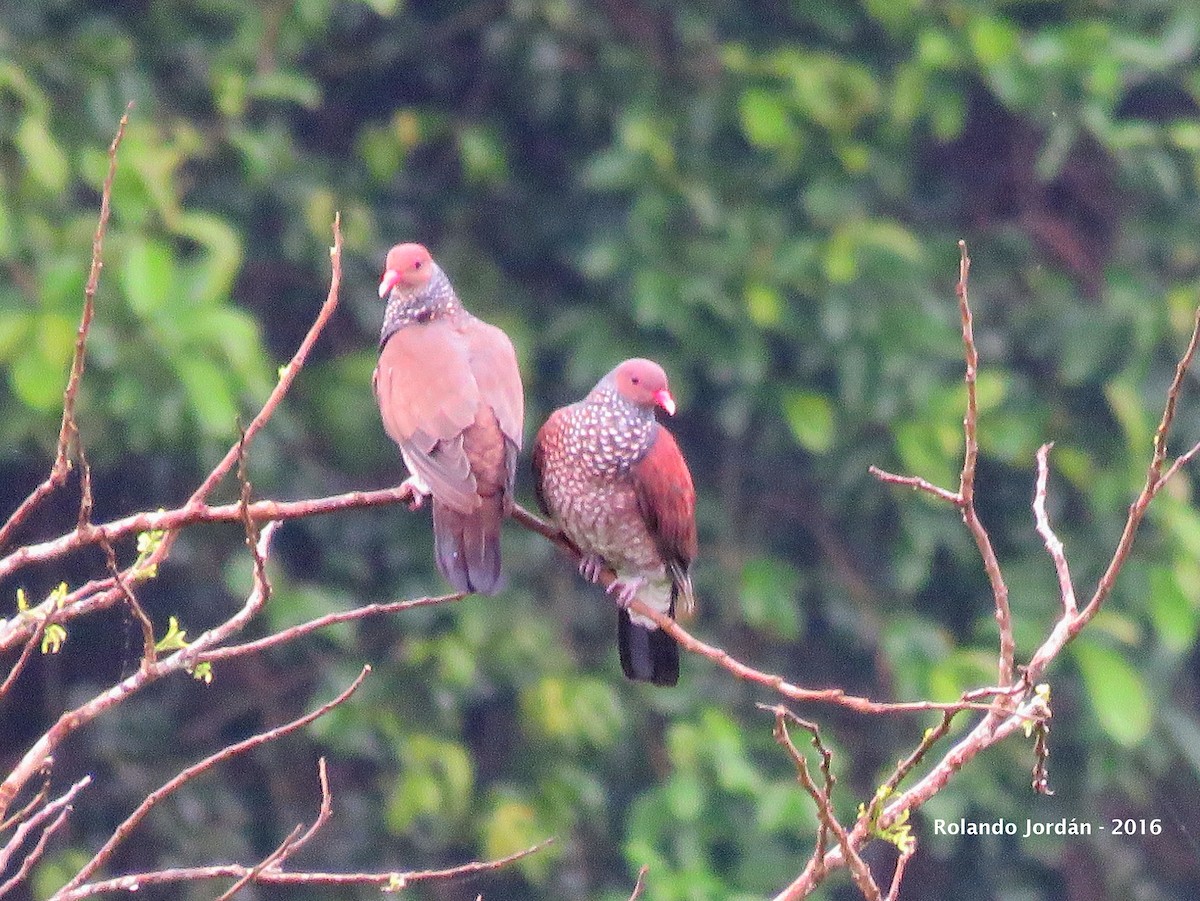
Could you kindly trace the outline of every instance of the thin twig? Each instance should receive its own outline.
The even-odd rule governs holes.
[[[821,789],[813,779],[806,759],[792,741],[787,726],[788,720],[809,731],[815,738],[819,735],[816,724],[803,720],[782,705],[770,708],[775,714],[774,737],[788,752],[796,767],[799,781],[816,804],[819,820],[833,834],[847,864],[853,881],[868,901],[883,901],[881,892],[874,880],[866,863],[857,852],[846,830],[837,819],[829,792]],[[822,745],[818,744],[818,749],[825,753]]]
[[[900,851],[893,874],[892,881],[886,900],[887,901],[897,901],[900,889],[908,863],[915,852],[915,845],[909,845]]]
[[[965,241],[959,240],[960,268],[956,291],[960,313],[966,370],[964,378],[967,390],[966,413],[964,417],[964,461],[960,478],[961,511],[963,519],[975,541],[992,589],[999,634],[998,682],[1003,686],[1012,683],[1015,661],[1015,645],[1007,587],[990,537],[975,509],[975,483],[978,454],[978,414],[977,391],[978,354],[973,331],[973,316],[968,297],[970,262]]]
[[[940,710],[976,709],[986,711],[997,709],[994,704],[983,704],[970,701],[948,702],[878,702],[867,698],[850,695],[840,688],[822,689],[808,689],[786,681],[783,677],[759,671],[741,662],[722,649],[697,639],[666,614],[648,607],[640,601],[633,600],[631,609],[653,621],[685,649],[711,660],[741,679],[763,685],[793,700],[836,704],[861,713],[878,714]],[[579,559],[581,553],[559,530],[516,503],[511,514],[513,519],[527,529],[544,537],[573,559]],[[600,573],[599,584],[606,588],[617,576],[609,567]],[[996,695],[1007,695],[1007,687],[996,690]]]
[[[868,469],[869,473],[882,482],[903,486],[928,493],[957,507],[961,507],[962,503],[961,495],[935,485],[921,477],[900,475],[886,471],[872,464]]]
[[[293,641],[305,635],[337,624],[375,616],[390,615],[419,607],[432,606],[456,602],[470,596],[463,594],[451,594],[384,603],[378,603],[330,613],[308,622],[296,625],[249,642],[215,648],[199,656],[201,661],[216,661],[258,652],[279,645]]]
[[[330,788],[326,758],[322,756],[318,761],[318,773],[321,792],[321,801],[317,817],[307,831],[294,842],[289,853],[293,853],[306,845],[314,836],[328,821],[332,814],[332,794]]]
[[[291,872],[269,869],[258,874],[257,881],[265,885],[340,887],[373,886],[386,891],[397,891],[421,882],[442,881],[468,877],[495,871],[540,851],[554,842],[547,839],[505,857],[487,861],[475,861],[455,867],[443,869],[384,873],[351,873]],[[78,901],[85,898],[117,892],[127,892],[151,886],[220,878],[241,878],[251,869],[234,863],[207,867],[181,868],[128,875],[100,882],[87,884],[68,890],[64,889],[52,896],[51,901]]]
[[[70,451],[72,443],[77,441],[78,430],[75,418],[75,408],[85,366],[86,346],[94,311],[94,302],[102,266],[103,245],[111,213],[111,195],[117,167],[117,153],[125,132],[133,105],[131,101],[118,123],[117,130],[108,150],[108,171],[102,187],[101,203],[96,231],[93,240],[91,264],[84,294],[84,303],[77,334],[70,372],[64,394],[63,412],[55,459],[50,474],[18,507],[0,530],[0,548],[6,546],[15,531],[46,496],[62,486],[70,470]]]
[[[234,757],[245,753],[266,743],[300,729],[324,715],[348,699],[357,689],[371,671],[370,666],[365,666],[353,682],[334,699],[311,712],[280,726],[232,744],[186,768],[166,783],[150,793],[138,806],[113,832],[105,843],[66,885],[64,891],[79,887],[105,864],[116,849],[141,822],[154,806],[195,777]]]
[[[72,785],[63,795],[47,804],[23,822],[18,825],[13,835],[0,851],[0,873],[4,872],[12,858],[33,832],[47,822],[34,846],[24,858],[16,874],[0,887],[0,897],[4,896],[9,889],[20,883],[43,853],[46,843],[54,832],[61,826],[71,809],[74,798],[92,782],[91,775],[82,778]]]
[[[60,810],[39,836],[33,847],[25,857],[12,877],[0,885],[0,897],[4,897],[12,889],[23,882],[43,855],[47,844],[52,836],[65,822],[72,809],[68,807]]]
[[[330,250],[331,264],[331,278],[327,298],[298,348],[287,365],[282,368],[279,381],[260,410],[246,428],[244,432],[203,482],[192,494],[189,503],[203,502],[215,487],[233,467],[237,460],[243,442],[250,442],[271,417],[299,374],[319,336],[337,308],[342,274],[341,260],[343,241],[340,224],[340,213],[336,213],[333,225],[334,244]]]
[[[0,686],[0,699],[4,696],[11,688],[31,657],[33,650],[39,646],[46,629],[51,621],[52,614],[47,612],[42,615],[34,615],[32,631],[28,636],[16,662]]]
[[[9,807],[27,781],[43,767],[53,752],[68,736],[155,681],[176,672],[193,670],[203,652],[239,633],[258,612],[265,601],[263,586],[257,583],[240,610],[219,625],[203,633],[188,646],[139,670],[81,705],[60,715],[53,725],[36,740],[0,783],[0,818],[4,817]],[[265,557],[277,524],[272,522],[264,528],[259,539],[258,552]]]
[[[49,794],[53,765],[52,758],[43,770],[43,782],[40,788],[24,807],[0,823],[0,833],[6,832],[16,824],[25,820],[38,808]],[[0,866],[1,872],[4,866]]]
[[[1037,476],[1032,507],[1035,520],[1035,526],[1054,565],[1058,580],[1061,599],[1065,615],[1072,618],[1077,612],[1077,604],[1068,562],[1066,558],[1064,546],[1052,529],[1046,509],[1048,474],[1048,455],[1054,444],[1048,443],[1041,446],[1037,452]]]
[[[202,523],[240,523],[247,514],[256,525],[271,521],[282,521],[351,510],[399,504],[407,497],[407,489],[392,487],[365,491],[356,491],[320,498],[296,501],[264,500],[253,502],[244,508],[240,501],[224,505],[188,504],[172,510],[138,513],[104,524],[91,525],[51,540],[25,546],[0,559],[0,578],[7,578],[27,565],[46,562],[100,543],[106,540],[111,542],[147,531],[172,531]]]
[[[949,710],[943,714],[941,722],[936,726],[926,730],[920,743],[905,759],[899,762],[893,772],[876,793],[865,814],[869,821],[877,822],[886,801],[892,797],[900,784],[924,758],[930,749],[949,732],[955,712]]]
[[[648,865],[643,865],[638,872],[634,888],[628,901],[636,901],[641,895],[644,889],[646,877],[648,873],[649,869]]]
[[[277,865],[289,855],[296,840],[303,830],[303,825],[297,825],[281,844],[262,860],[251,868],[227,890],[215,899],[215,901],[228,901],[249,883],[256,880],[259,875],[269,867]]]
[[[105,556],[107,567],[111,577],[140,625],[143,642],[141,665],[145,666],[153,664],[157,658],[156,645],[152,621],[134,593],[130,584],[122,574],[117,562],[116,553],[111,542],[103,539],[100,544]]]

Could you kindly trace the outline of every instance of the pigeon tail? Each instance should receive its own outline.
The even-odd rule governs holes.
[[[433,499],[433,525],[436,561],[439,570],[457,592],[466,593],[495,594],[501,587],[500,534],[504,515],[501,495],[483,498],[480,508],[470,513],[462,513]]]
[[[631,680],[648,682],[661,686],[675,686],[679,677],[680,658],[678,645],[672,637],[658,627],[649,628],[632,621],[629,611],[625,609],[618,609],[618,642],[621,664],[625,676]]]

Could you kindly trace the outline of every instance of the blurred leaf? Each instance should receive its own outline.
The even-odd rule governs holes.
[[[738,109],[742,129],[751,144],[764,149],[776,149],[787,148],[799,150],[800,134],[791,119],[786,103],[780,95],[763,88],[752,88],[743,92],[739,101]]]
[[[604,747],[612,744],[621,729],[621,713],[616,694],[609,684],[593,679],[577,676],[568,680],[547,675],[521,693],[522,720],[540,732],[545,737],[565,742],[572,746]]]
[[[779,323],[784,307],[784,301],[778,290],[771,286],[761,283],[752,283],[745,288],[745,300],[748,313],[752,322],[761,327],[773,326]]]
[[[283,72],[277,70],[258,74],[249,82],[249,96],[261,100],[289,102],[311,109],[315,108],[321,100],[321,91],[319,86],[313,79],[305,77],[293,72]]]
[[[488,814],[483,828],[485,853],[488,858],[504,857],[525,849],[552,836],[538,818],[534,810],[527,803],[510,799],[498,798]],[[544,881],[553,870],[561,854],[552,846],[522,860],[518,865],[523,872],[536,883]]]
[[[25,349],[25,344],[33,324],[33,314],[20,310],[0,310],[0,360],[9,360],[18,352]]]
[[[501,182],[508,178],[508,164],[504,148],[495,133],[487,129],[475,127],[462,127],[458,134],[460,153],[465,177],[471,182],[486,184]]]
[[[984,66],[991,66],[1011,60],[1018,53],[1019,35],[1015,26],[1012,22],[998,16],[979,16],[973,18],[969,34],[971,45],[976,56]]]
[[[1191,711],[1182,711],[1171,705],[1162,714],[1162,718],[1167,728],[1166,732],[1172,738],[1176,749],[1190,765],[1193,776],[1200,776],[1200,727]]]
[[[203,304],[212,304],[228,299],[235,279],[242,263],[242,242],[235,229],[218,217],[198,211],[188,210],[179,216],[176,226],[177,233],[202,245],[207,252],[199,260],[188,265],[190,286],[189,297]]]
[[[51,135],[47,121],[39,117],[28,115],[23,118],[14,138],[25,164],[36,181],[49,192],[60,193],[66,189],[69,178],[69,164],[62,151]]]
[[[1184,653],[1195,644],[1200,628],[1200,611],[1195,600],[1200,596],[1194,591],[1199,581],[1194,564],[1188,563],[1188,580],[1193,591],[1185,592],[1180,583],[1177,570],[1162,566],[1152,567],[1150,574],[1150,596],[1148,600],[1148,612],[1160,642],[1170,650],[1178,654]]]
[[[903,464],[902,474],[919,476],[946,490],[957,490],[961,450],[962,432],[950,425],[936,426],[918,422],[899,422],[893,428],[896,450]]]
[[[474,774],[470,756],[461,745],[428,733],[414,733],[405,736],[400,752],[400,771],[387,803],[387,824],[392,834],[402,834],[412,828],[416,820],[427,818],[440,822],[443,828],[454,825],[468,813],[473,795]]]
[[[122,286],[131,308],[142,318],[149,318],[157,314],[166,312],[169,306],[179,305],[174,293],[174,257],[169,247],[160,241],[148,238],[134,239],[126,249],[121,272]]]
[[[61,408],[67,373],[61,361],[49,359],[41,353],[26,353],[16,358],[11,367],[9,375],[11,386],[19,399],[33,409],[45,412],[51,412]]]
[[[743,614],[747,623],[756,628],[765,630],[783,639],[794,640],[800,636],[800,621],[797,609],[797,592],[799,577],[795,568],[786,562],[766,557],[756,557],[746,562],[742,568],[740,582],[740,594]]]
[[[216,436],[233,434],[236,424],[237,406],[225,371],[212,361],[196,355],[187,355],[171,360],[186,392],[190,407],[201,428],[206,434]]]
[[[1153,714],[1152,700],[1147,691],[1142,677],[1119,652],[1091,641],[1086,635],[1069,646],[1079,668],[1090,700],[1100,725],[1111,738],[1121,745],[1132,746],[1143,740],[1149,733]]]
[[[829,399],[817,393],[796,389],[784,389],[782,401],[787,422],[793,435],[798,443],[807,450],[814,453],[824,453],[832,448],[835,440],[835,423],[833,407]]]
[[[32,875],[32,890],[35,896],[41,898],[49,898],[63,887],[86,865],[91,855],[79,848],[65,848],[58,850],[49,850],[44,858],[37,863]]]

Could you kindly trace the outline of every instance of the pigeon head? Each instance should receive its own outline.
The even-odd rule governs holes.
[[[380,299],[386,299],[395,289],[400,288],[409,291],[418,291],[428,284],[435,268],[433,260],[428,250],[422,245],[415,243],[406,243],[393,246],[386,257],[385,270],[379,288]]]
[[[646,408],[660,407],[670,415],[674,415],[676,407],[675,402],[669,390],[667,377],[661,366],[650,360],[639,358],[625,360],[613,370],[610,376],[618,394],[635,405]]]

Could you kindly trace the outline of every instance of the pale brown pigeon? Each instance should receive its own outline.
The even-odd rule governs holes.
[[[465,311],[446,275],[423,246],[409,242],[390,249],[378,294],[388,301],[380,338],[380,357],[372,380],[386,432],[397,444],[411,475],[405,482],[412,492],[414,510],[431,494],[436,561],[440,571],[457,592],[495,593],[500,587],[500,528],[512,505],[516,461],[523,437],[523,390],[513,345],[504,332]]]

